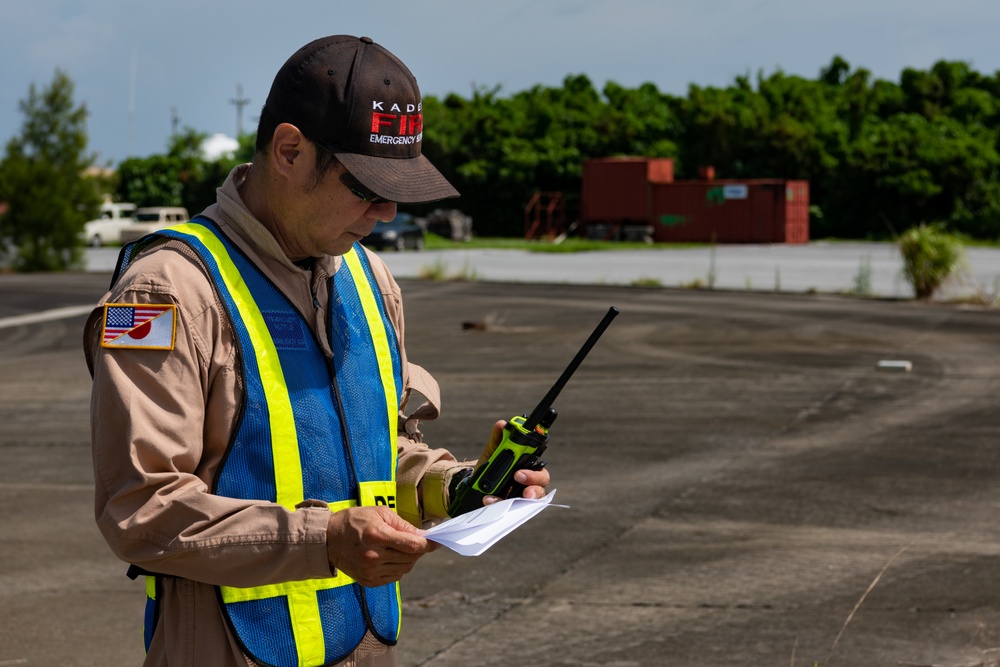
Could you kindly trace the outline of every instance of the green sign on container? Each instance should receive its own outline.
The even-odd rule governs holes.
[[[684,215],[675,215],[665,214],[660,216],[660,223],[665,226],[670,227],[680,226],[688,223],[688,217]]]

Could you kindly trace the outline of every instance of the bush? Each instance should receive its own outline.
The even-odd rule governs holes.
[[[938,224],[927,225],[922,223],[905,231],[899,239],[899,245],[903,260],[903,270],[918,299],[929,299],[933,294],[958,268],[964,255],[962,246],[958,237],[945,231],[942,225]]]

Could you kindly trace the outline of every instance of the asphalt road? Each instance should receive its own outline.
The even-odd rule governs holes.
[[[1000,504],[998,432],[998,311],[948,305],[810,295],[599,286],[405,281],[408,353],[439,379],[446,407],[440,421],[425,425],[428,442],[476,457],[492,422],[531,410],[611,304],[622,312],[561,395],[548,458],[559,500],[571,509],[550,508],[478,558],[462,558],[444,549],[427,556],[404,581],[403,664],[437,667],[479,665],[793,665],[995,665],[1000,658],[1000,562],[995,515]],[[94,528],[88,437],[89,378],[79,348],[84,315],[26,321],[25,314],[87,304],[104,290],[107,274],[86,274],[0,277],[0,530],[0,665],[135,665],[141,661],[142,584],[128,581]],[[879,371],[881,360],[910,360],[912,372]]]

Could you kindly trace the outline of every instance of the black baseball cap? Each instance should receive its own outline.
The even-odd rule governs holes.
[[[368,37],[337,35],[317,39],[302,47],[285,62],[276,75],[264,106],[278,121],[294,124],[311,140],[332,153],[359,182],[376,194],[388,200],[401,203],[431,202],[460,195],[421,152],[423,121],[421,97],[416,80],[406,66],[391,53]]]

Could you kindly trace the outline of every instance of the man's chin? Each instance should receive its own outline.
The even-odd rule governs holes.
[[[336,256],[343,255],[350,251],[356,242],[360,241],[364,237],[354,235],[345,236],[333,243],[327,248],[323,249],[327,254]]]

